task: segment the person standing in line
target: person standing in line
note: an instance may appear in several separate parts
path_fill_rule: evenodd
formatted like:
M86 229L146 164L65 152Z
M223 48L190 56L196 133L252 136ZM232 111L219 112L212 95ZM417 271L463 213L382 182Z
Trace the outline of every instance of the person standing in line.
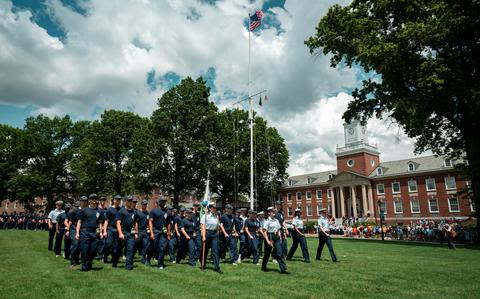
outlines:
M177 257L177 263L181 262L180 261L179 256L184 256L188 251L189 263L192 267L196 266L195 259L195 240L194 242L195 234L195 229L192 217L193 211L190 209L185 209L185 216L182 220L180 224L181 239L182 239L180 248Z
M135 221L135 227L137 234L137 244L139 245L141 257L141 263L147 266L150 266L150 258L149 254L150 248L150 244L148 224L148 216L149 212L147 210L148 201L144 199L141 202L141 210L136 210Z
M262 229L265 218L265 215L263 211L259 211L257 215L257 220L259 229L258 238L258 251L259 257L262 257L263 255L263 246L264 240L262 232Z
M259 258L258 249L258 241L257 234L259 227L257 226L256 215L256 211L250 210L248 212L249 218L245 222L245 229L247 248L247 254L241 258L243 258L252 256L252 262L254 265L258 265Z
M134 228L135 215L136 215L135 211L133 208L133 195L128 195L125 199L125 206L117 213L116 218L116 225L119 236L120 243L122 249L125 243L126 253L125 270L133 270L134 264L134 259L135 245L137 237L138 237L137 232ZM117 252L115 261L112 258L112 266L116 267L118 262L119 256Z
M150 233L150 239L154 241L154 251L155 257L158 262L158 269L163 270L165 266L164 262L164 258L165 250L168 244L168 236L170 233L170 226L168 223L168 214L164 209L166 200L162 197L157 200L155 208L151 210L148 217Z
M264 256L262 262L262 271L267 271L267 265L270 255L272 251L276 251L276 257L281 273L287 273L287 266L283 260L281 250L282 252L281 235L281 226L278 220L275 216L275 211L273 207L269 207L267 210L268 218L264 222L262 229L263 237L264 235L265 245Z
M324 245L326 244L328 248L333 262L337 262L337 258L334 251L330 235L330 226L326 208L320 209L321 215L318 221L318 232L319 244L317 250L316 256L316 260L320 260Z
M118 237L118 233L116 225L116 214L120 211L121 207L121 203L122 197L119 195L115 195L113 199L113 205L106 209L105 214L104 224L103 226L104 230L103 234L106 240L104 253L103 260L104 264L108 262L108 256L112 253L112 259L119 249L120 250L118 243L119 243Z
M308 251L307 242L304 233L304 227L303 220L301 216L301 209L295 209L295 216L293 220L292 219L293 231L292 236L293 242L289 252L286 259L291 260L298 246L299 243L300 245L303 257L305 263L310 263L309 253Z
M66 227L65 222L66 218L66 214L69 213L70 208L70 204L66 203L68 204L65 204L65 208L64 212L60 214L57 218L56 229L55 250L56 257L59 257L61 254L62 242L64 238L65 234L65 229ZM70 252L70 248L67 249L67 240L64 245L64 257L65 259L69 259Z
M193 206L192 221L194 225L195 239L194 237L195 249L195 256L196 260L200 260L201 256L202 242L202 237L200 231L200 217L199 210L200 204L196 202Z
M224 272L220 269L219 256L219 236L218 232L220 223L218 218L215 204L210 203L206 215L201 217L200 222L202 226L202 240L205 244L205 250L202 254L202 271L205 271L206 259L209 251L211 248L211 255L212 261L214 265L215 271L221 274Z
M70 263L72 268L76 267L79 263L80 253L79 241L75 238L76 234L76 228L78 221L78 214L81 208L84 208L85 206L82 207L81 201L76 201L73 208L67 215L66 221L67 223L66 232L66 236L71 239L70 258ZM83 203L86 203L87 198L84 197Z
M82 256L82 266L81 271L85 272L92 269L92 264L97 252L97 231L102 230L102 221L100 212L97 206L97 195L92 193L89 197L90 204L89 207L82 208L78 214L78 220L76 230L76 238L79 242ZM87 197L82 197L80 201L85 201Z
M53 241L55 237L56 233L56 230L57 218L60 214L64 212L62 209L63 205L63 201L58 201L56 203L55 202L56 208L49 213L47 220L48 228L49 232L48 245L48 250L51 251L53 250Z
M101 260L103 258L105 250L106 242L106 237L104 234L104 230L103 230L98 233L97 237L98 239L97 252L96 256L97 260ZM99 200L98 208L100 212L102 221L104 221L106 217L106 202L107 198L105 196L101 196L100 195Z
M233 206L229 204L226 204L225 209L225 213L221 216L220 221L220 229L223 236L223 241L225 242L224 247L229 249L230 261L233 265L237 265L236 263L238 256L236 245L236 240L233 234L235 232L234 217L232 214Z
M237 263L241 263L242 259L242 255L246 254L247 247L246 240L245 229L244 224L245 226L245 221L247 218L246 213L247 209L245 208L240 208L239 211L240 211L240 215L238 216L238 220L237 220L241 226L239 230L237 230L237 231L239 235L239 241L240 245Z
M281 230L282 254L282 258L284 258L287 256L288 252L287 236L289 235L288 230L286 227L285 218L283 213L282 202L277 200L276 205L276 212L275 216L278 220L281 226Z

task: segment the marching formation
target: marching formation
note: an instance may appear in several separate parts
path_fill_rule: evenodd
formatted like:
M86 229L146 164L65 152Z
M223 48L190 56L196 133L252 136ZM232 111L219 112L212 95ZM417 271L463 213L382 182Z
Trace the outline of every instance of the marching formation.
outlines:
M287 237L289 233L286 227L280 201L276 203L276 207L269 207L265 213L242 208L234 211L233 206L227 204L223 213L217 210L217 205L210 203L204 207L199 204L194 204L192 209L183 207L178 210L166 205L165 198L157 199L155 209L147 210L148 200L142 200L140 209L136 209L137 201L131 194L123 198L119 195L114 196L110 207L106 208L106 197L91 194L88 198L83 195L72 207L60 201L56 202L56 208L49 213L47 220L49 231L48 249L53 250L58 258L61 254L62 240L64 244L64 258L69 260L72 268L81 265L81 271L90 271L95 259L108 263L117 268L121 257L125 260L125 270L134 269L134 257L138 251L141 263L147 267L154 266L161 270L165 268L166 258L172 263L179 263L185 259L190 266L196 267L198 262L202 270L205 270L208 253L211 252L211 261L216 272L221 273L220 260L229 256L228 261L233 265L237 265L247 258L251 259L254 265L261 265L261 270L266 272L268 262L277 263L281 273L288 273L285 260L291 260L299 244L301 248L304 262L309 263L310 259L304 233L303 221L300 210L296 211L292 235L293 244L287 253ZM324 245L327 244L333 262L337 261L329 235L329 223L324 210L318 222L319 232L319 244L316 259L320 259Z

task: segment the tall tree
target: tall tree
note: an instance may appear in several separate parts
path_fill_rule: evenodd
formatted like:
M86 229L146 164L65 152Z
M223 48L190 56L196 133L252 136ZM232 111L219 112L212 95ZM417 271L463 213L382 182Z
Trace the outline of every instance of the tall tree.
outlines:
M0 201L7 198L9 199L14 197L14 190L9 187L9 182L18 172L21 160L21 143L23 132L21 129L11 127L7 125L0 124Z
M449 155L454 158L465 157L468 162L468 174L471 179L476 206L477 230L480 234L480 139L477 134L480 130L480 38L480 2L473 0L454 1L440 0L398 1L371 0L355 0L345 8L335 4L320 21L316 29L316 34L305 42L312 54L320 50L325 54L331 54L331 66L335 67L343 62L350 67L358 64L372 76L363 81L363 87L352 92L353 99L343 117L347 121L357 118L364 122L374 115L380 118L386 113L402 126L409 137L416 138L416 152L430 150L439 155Z
M209 96L209 89L202 77L195 80L188 77L162 95L158 102L158 108L151 117L153 128L152 135L157 141L157 146L162 147L156 152L163 152L162 157L157 157L156 176L159 185L163 191L169 192L172 196L174 206L178 206L180 197L201 187L206 177L207 171L207 159L210 153L210 146L216 111L216 106L208 100Z

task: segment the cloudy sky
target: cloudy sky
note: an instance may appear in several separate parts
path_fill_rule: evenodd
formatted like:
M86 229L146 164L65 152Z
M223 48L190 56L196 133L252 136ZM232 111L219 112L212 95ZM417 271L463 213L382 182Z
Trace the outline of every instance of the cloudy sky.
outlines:
M285 0L79 0L0 0L0 122L21 127L25 117L42 113L49 116L70 114L75 119L97 119L104 109L123 109L148 117L155 108L156 99L186 76L204 76L212 91L211 98L222 110L248 94L248 10L262 9L264 13L263 23L252 36L252 92L267 89L268 100L263 106L254 108L272 125L278 128L285 140L290 153L289 175L335 169L335 149L344 144L342 114L351 98L348 93L358 86L365 75L360 69L330 68L328 57L310 55L303 41L313 34L319 20L334 3L347 4L349 1ZM406 158L413 155L413 140L406 138L398 128L389 121L371 120L368 125L370 143L379 145L383 161Z

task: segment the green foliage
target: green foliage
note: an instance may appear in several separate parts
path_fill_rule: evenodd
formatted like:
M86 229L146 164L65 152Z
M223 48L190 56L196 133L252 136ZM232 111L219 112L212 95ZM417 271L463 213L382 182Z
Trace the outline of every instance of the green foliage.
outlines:
M8 187L10 180L17 174L21 160L20 149L20 144L23 131L9 126L0 124L0 200L14 197L14 190Z

